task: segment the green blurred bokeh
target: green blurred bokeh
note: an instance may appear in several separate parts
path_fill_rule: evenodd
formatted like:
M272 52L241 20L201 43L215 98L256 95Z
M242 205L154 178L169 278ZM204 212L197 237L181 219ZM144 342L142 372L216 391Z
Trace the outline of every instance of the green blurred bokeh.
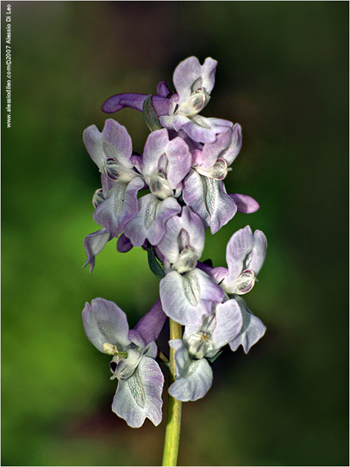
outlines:
M2 155L2 465L160 465L166 421L156 428L148 420L140 430L131 429L110 411L116 381L109 381L108 357L96 351L84 335L80 314L85 302L99 296L115 301L128 314L131 327L150 307L158 295L158 280L149 272L145 253L137 248L126 254L116 253L113 240L97 258L94 274L80 268L85 261L84 236L98 229L92 218L91 194L100 186L99 173L82 144L82 131L94 122L101 131L106 117L99 109L106 98L120 92L152 93L163 78L171 85L172 72L178 62L191 55L216 58L219 62L212 99L203 113L241 123L245 143L227 179L228 192L246 193L257 199L262 208L252 215L239 214L215 236L208 235L203 259L211 257L215 266L225 265L225 245L233 232L247 224L265 231L269 244L267 259L255 289L246 297L249 308L267 324L267 334L246 356L241 349L234 353L227 351L214 363L214 384L206 398L184 405L179 465L348 465L348 33L348 2L12 2L12 128L6 129L4 82L6 67L3 62ZM130 131L136 151L141 152L148 133L140 113L126 108L114 117ZM4 13L7 2L2 2L3 42L5 30Z

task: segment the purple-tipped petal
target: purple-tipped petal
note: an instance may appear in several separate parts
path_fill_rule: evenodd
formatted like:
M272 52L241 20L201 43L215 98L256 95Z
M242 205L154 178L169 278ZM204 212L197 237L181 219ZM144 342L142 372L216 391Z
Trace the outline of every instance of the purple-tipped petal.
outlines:
M95 347L101 352L106 353L103 346L104 344L108 344L126 346L131 342L128 337L129 327L125 313L113 302L100 298L92 299L91 305L86 303L82 313L85 332L88 338Z
M166 81L160 81L157 86L157 95L160 97L166 97L169 95L170 91L167 85Z
M152 342L157 340L160 333L166 321L167 317L163 311L161 304L160 299L158 299L151 309L136 325L134 329L129 332L129 337L132 341L132 332L135 331L142 337L145 346Z
M232 341L229 344L232 351L236 351L241 344L246 354L247 354L250 348L265 334L266 330L265 326L260 319L255 316L248 308L244 300L240 297L236 296L236 299L241 309L243 324L242 328L238 336Z
M150 419L155 426L160 424L162 417L162 397L161 397L164 381L163 375L157 363L151 358L143 356L137 368L132 376L125 381L119 381L117 391L114 397L112 407L113 412L125 420L130 427L134 428L138 428L142 426L146 418Z
M122 233L119 237L117 241L117 251L123 253L125 253L131 250L133 247L132 243L131 243L129 238L126 237L124 233Z
M118 94L111 97L106 100L102 107L102 111L106 113L113 113L117 112L126 107L132 108L136 110L142 111L143 104L147 96L146 94L128 93L121 93L123 94Z
M95 256L101 252L107 243L109 241L113 238L109 230L105 228L100 230L90 234L85 237L84 241L84 245L86 252L87 256L87 260L83 267L84 267L88 264L90 265L89 272L92 273L95 263Z
M259 208L260 207L257 201L255 200L251 197L247 195L239 194L229 194L229 195L234 201L236 203L238 212L246 213L247 214L256 212Z

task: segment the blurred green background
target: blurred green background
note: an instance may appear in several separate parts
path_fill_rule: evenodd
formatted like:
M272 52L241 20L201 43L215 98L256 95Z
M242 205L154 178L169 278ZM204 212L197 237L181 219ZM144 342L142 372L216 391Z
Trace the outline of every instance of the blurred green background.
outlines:
M178 62L191 55L215 58L219 62L212 99L202 114L238 122L243 126L244 145L226 181L228 192L247 193L259 201L261 209L252 215L239 214L215 236L208 235L203 259L211 257L215 266L225 265L225 246L232 233L247 224L266 233L269 244L267 259L255 288L246 298L249 307L268 326L266 336L245 355L241 349L234 353L227 350L214 364L214 384L206 398L184 405L179 465L348 465L348 64L348 2L12 2L12 129L6 129L5 100L2 109L2 465L160 465L166 421L156 428L148 420L140 430L131 429L109 410L116 385L109 377L108 357L96 351L84 335L80 314L85 302L99 296L115 301L128 315L131 328L157 299L158 280L149 272L145 253L139 248L125 254L116 253L113 240L97 258L94 274L80 268L85 261L84 236L98 229L92 218L92 194L100 185L98 170L87 154L82 141L82 131L94 122L101 131L107 115L99 110L106 98L119 92L155 93L157 83L164 78L172 88L172 73ZM135 150L141 152L148 133L140 113L127 109L113 116L130 131ZM7 2L1 2L3 37L5 32L4 12ZM3 99L6 67L3 63Z

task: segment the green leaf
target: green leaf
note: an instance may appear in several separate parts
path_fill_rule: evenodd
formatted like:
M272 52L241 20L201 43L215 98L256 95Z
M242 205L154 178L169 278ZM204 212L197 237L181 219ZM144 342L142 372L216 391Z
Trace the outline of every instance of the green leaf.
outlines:
M214 356L210 358L207 358L207 359L211 364L221 355L223 351L218 352L215 356Z
M147 126L151 132L162 128L162 127L159 121L157 113L153 105L152 100L152 95L149 95L145 100L143 104L143 109L142 111L145 122Z
M147 248L148 260L149 266L151 270L157 277L162 278L166 275L165 274L162 266L158 259L156 258L152 245L148 242Z

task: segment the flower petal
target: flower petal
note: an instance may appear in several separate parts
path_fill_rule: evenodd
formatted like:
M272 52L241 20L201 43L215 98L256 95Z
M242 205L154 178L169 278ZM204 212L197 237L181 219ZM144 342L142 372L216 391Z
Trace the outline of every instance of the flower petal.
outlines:
M202 321L202 315L211 313L212 302L221 302L224 294L223 290L210 279L209 276L199 269L195 269L184 274L180 274L176 271L169 272L160 282L160 297L163 309L166 315L177 322L183 325L200 325Z
M83 267L84 267L88 264L90 265L89 272L92 273L95 263L95 256L101 252L107 243L109 241L113 238L109 230L105 228L100 230L90 234L85 237L84 241L84 245L86 252L87 256L87 260Z
M160 251L169 262L173 264L176 263L179 257L181 246L179 240L182 231L185 231L185 234L188 238L188 245L182 245L185 247L189 247L194 253L199 260L204 248L205 235L203 223L200 217L189 208L184 205L180 216L174 216L169 219L166 224L166 231L161 241L157 246Z
M134 328L134 329L129 332L129 337L132 341L132 331L137 332L142 338L145 346L152 342L157 340L160 333L164 325L167 318L162 308L161 303L159 298L149 312L144 315Z
M100 169L102 171L108 158L112 158L119 162L124 167L128 169L132 169L132 164L130 160L132 152L132 141L125 127L121 125L116 121L112 119L107 119L102 132L100 133L95 125L88 127L83 134L83 139L86 147L92 159Z
M266 330L265 326L260 319L255 316L248 308L244 300L240 296L235 296L235 300L236 299L241 309L243 324L242 328L238 336L233 340L229 344L232 351L236 351L241 344L246 354L247 354L250 348L265 334Z
M259 230L254 231L254 238L255 242L250 260L247 263L247 267L253 271L257 275L264 263L266 256L267 244L267 240L265 234Z
M259 208L260 207L256 200L255 200L251 197L247 195L239 194L229 194L229 195L234 201L236 203L238 212L246 213L247 214L251 213L256 212Z
M226 259L229 273L227 277L224 279L223 284L228 287L236 280L241 273L243 269L243 263L248 254L252 251L255 242L253 234L249 225L244 228L239 230L232 235L227 245L226 250Z
M165 224L168 219L182 210L175 198L170 197L161 201L152 194L148 194L138 200L138 213L133 219L126 224L124 229L126 235L135 247L142 246L146 239L153 245L157 245L161 240L165 231Z
M221 227L229 222L234 216L238 208L235 203L226 192L224 182L206 177L199 174L193 170L184 182L183 197L187 205L191 207L203 220L206 226L210 226L212 234L216 233Z
M176 371L177 376L175 381L168 389L169 394L176 399L184 402L197 400L205 396L212 384L213 378L213 373L211 367L206 359L195 360L191 360L188 355L187 351L182 342L169 341L170 346L176 349L175 357Z
M212 339L214 343L217 350L218 350L233 340L238 335L242 328L243 323L241 310L239 305L236 300L232 299L216 306L215 314L216 318L216 325L212 334Z
M157 363L151 358L143 356L138 367L132 376L125 381L119 381L117 390L113 400L112 409L118 416L126 420L127 424L133 428L138 428L142 426L146 418L149 418L155 426L160 424L162 417L162 397L161 397L164 381L163 375Z
M100 298L92 299L91 305L86 303L82 313L85 332L88 338L97 349L106 354L102 345L106 343L118 346L127 346L130 342L128 337L129 327L125 313L113 302Z

